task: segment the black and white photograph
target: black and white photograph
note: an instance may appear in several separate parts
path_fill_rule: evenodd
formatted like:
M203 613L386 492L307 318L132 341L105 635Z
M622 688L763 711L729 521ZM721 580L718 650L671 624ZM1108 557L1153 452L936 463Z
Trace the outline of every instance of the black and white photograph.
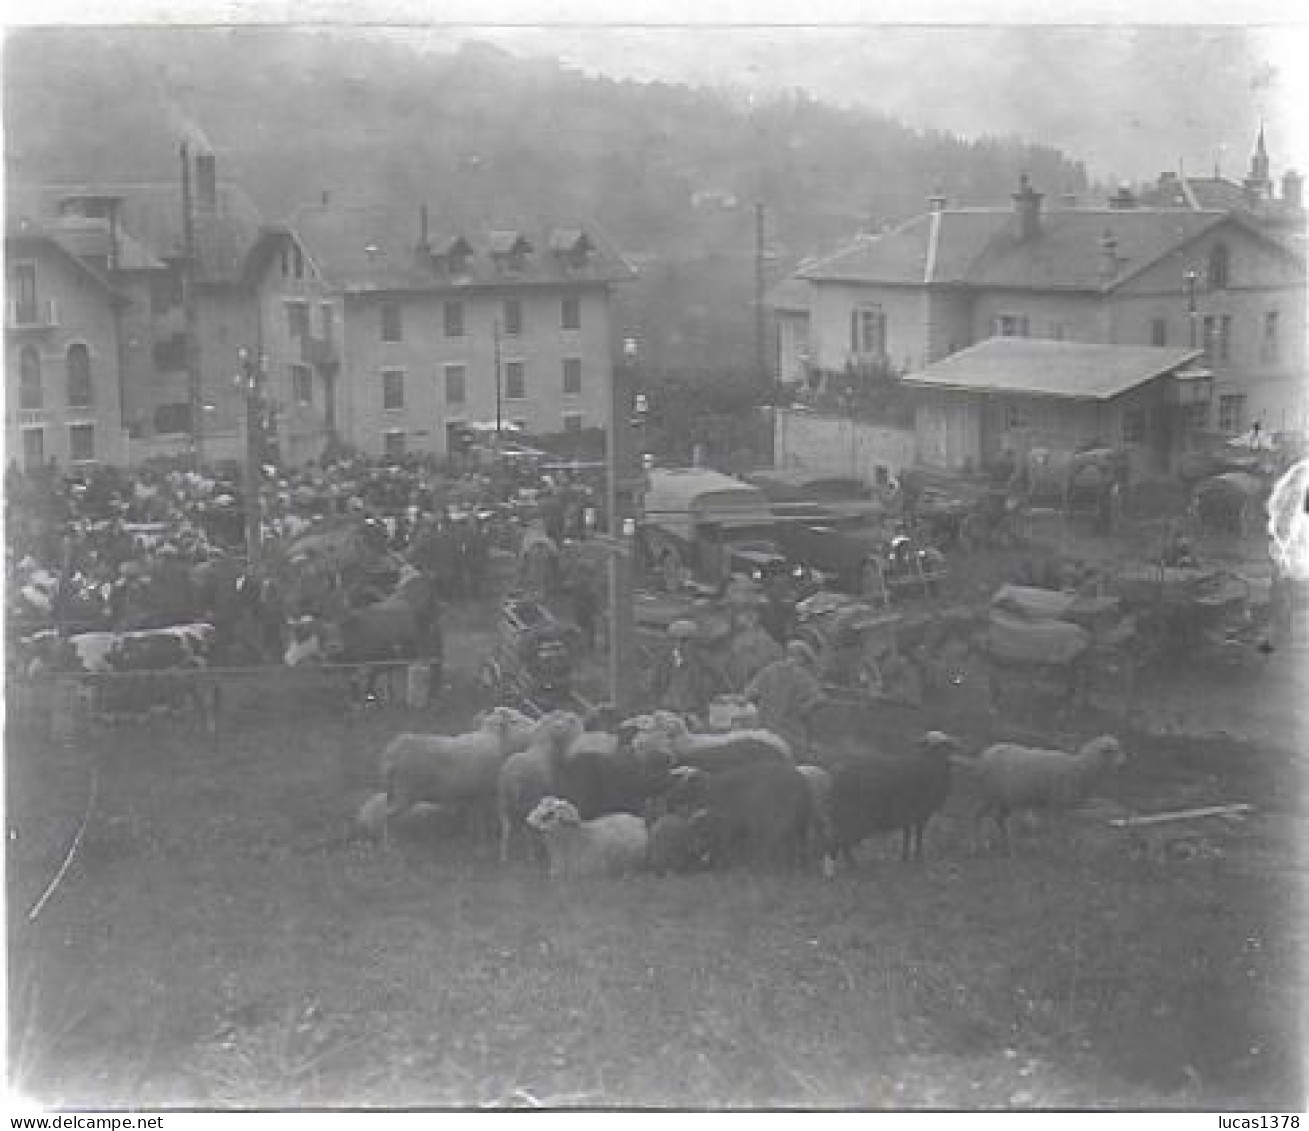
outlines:
M52 3L7 13L3 34L5 1113L354 1112L1076 1112L1293 1113L1306 1111L1305 759L1309 744L1308 16L1282 3L1144 6L931 4L448 3Z

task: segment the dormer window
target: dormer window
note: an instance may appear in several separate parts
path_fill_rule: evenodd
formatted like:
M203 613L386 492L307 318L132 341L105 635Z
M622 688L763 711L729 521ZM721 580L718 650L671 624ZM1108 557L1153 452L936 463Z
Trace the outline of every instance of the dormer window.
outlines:
M526 255L534 249L528 240L516 231L493 231L490 235L489 248L492 259L499 270L521 271L525 265Z
M469 260L472 254L472 246L461 236L456 236L451 240L435 245L435 257L449 275L458 276L466 274L469 268Z
M557 229L552 232L550 238L550 251L559 259L570 268L581 268L587 265L590 254L595 250L595 246L588 236L580 229Z

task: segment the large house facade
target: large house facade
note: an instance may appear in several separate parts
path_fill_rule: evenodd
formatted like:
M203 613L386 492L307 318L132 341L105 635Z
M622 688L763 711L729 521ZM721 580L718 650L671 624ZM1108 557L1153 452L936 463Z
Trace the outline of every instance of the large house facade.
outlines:
M124 463L196 450L206 460L239 456L244 448L246 363L260 365L281 458L294 465L321 457L332 438L372 455L445 454L465 424L500 420L538 435L604 425L612 383L611 290L633 271L598 234L581 226L436 236L419 226L370 209L333 206L328 197L277 225L267 225L239 187L219 181L214 156L184 149L179 184L44 186L10 192L6 250L10 303L6 325L9 449L33 461ZM71 367L78 375L70 402L53 376ZM83 394L88 367L95 395Z
M1211 395L1187 407L1187 426L1197 432L1236 435L1257 423L1269 431L1304 430L1308 424L1305 383L1305 257L1294 241L1243 211L1143 207L1130 192L1120 191L1101 209L1066 200L1046 208L1043 196L1024 180L1008 209L951 208L935 197L926 213L878 237L864 238L796 273L810 288L809 357L816 374L828 382L855 382L869 369L911 374L992 336L1106 345L1197 348L1211 376Z
M46 228L21 218L7 225L5 338L6 390L6 444L10 457L29 470L43 465L52 457L62 466L88 461L122 462L126 455L126 438L122 413L118 323L125 301L105 273L74 254Z
M632 273L619 256L582 228L433 235L423 219L408 233L386 214L324 205L300 211L289 225L265 232L253 272L259 315L259 338L273 397L282 407L284 455L308 459L333 434L372 455L445 454L469 424L497 422L539 435L604 426L612 381L611 287Z

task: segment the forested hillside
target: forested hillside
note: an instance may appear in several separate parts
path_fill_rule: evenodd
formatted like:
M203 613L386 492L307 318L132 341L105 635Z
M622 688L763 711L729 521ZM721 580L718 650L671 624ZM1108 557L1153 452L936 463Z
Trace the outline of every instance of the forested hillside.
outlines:
M598 224L642 268L642 280L627 289L622 318L645 339L650 363L671 368L727 368L751 363L755 200L766 206L769 280L782 277L799 258L825 250L860 229L913 215L933 190L972 204L1006 201L1022 169L1049 193L1086 188L1086 169L1052 149L1009 140L965 141L948 134L912 131L886 116L824 105L798 92L753 104L713 90L589 77L552 61L518 59L494 47L470 44L449 53L417 50L397 39L354 32L262 28L225 30L35 30L13 33L6 41L4 76L7 174L15 182L158 179L176 174L176 144L183 136L202 137L218 156L221 176L239 180L271 220L328 190L338 199L365 199L412 214L426 201L439 229L577 218Z

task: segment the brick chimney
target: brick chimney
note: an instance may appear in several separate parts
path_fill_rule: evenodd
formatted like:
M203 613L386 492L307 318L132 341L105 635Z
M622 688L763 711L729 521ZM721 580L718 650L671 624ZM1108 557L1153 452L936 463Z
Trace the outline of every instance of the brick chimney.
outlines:
M1102 282L1109 282L1117 275L1119 262L1117 253L1118 242L1111 230L1106 229L1098 241L1100 257L1099 272Z
M1019 239L1024 242L1038 236L1040 229L1040 213L1043 194L1035 192L1031 187L1028 175L1024 173L1020 177L1019 191L1013 194L1014 212L1018 219Z
M211 153L198 153L195 158L196 174L196 204L199 209L213 213L217 210L216 157Z
M1303 207L1302 191L1303 187L1303 177L1294 170L1288 170L1282 176L1282 199L1286 206L1298 209Z
M947 198L939 191L928 197L927 203L929 212L939 213L945 211L948 203Z

